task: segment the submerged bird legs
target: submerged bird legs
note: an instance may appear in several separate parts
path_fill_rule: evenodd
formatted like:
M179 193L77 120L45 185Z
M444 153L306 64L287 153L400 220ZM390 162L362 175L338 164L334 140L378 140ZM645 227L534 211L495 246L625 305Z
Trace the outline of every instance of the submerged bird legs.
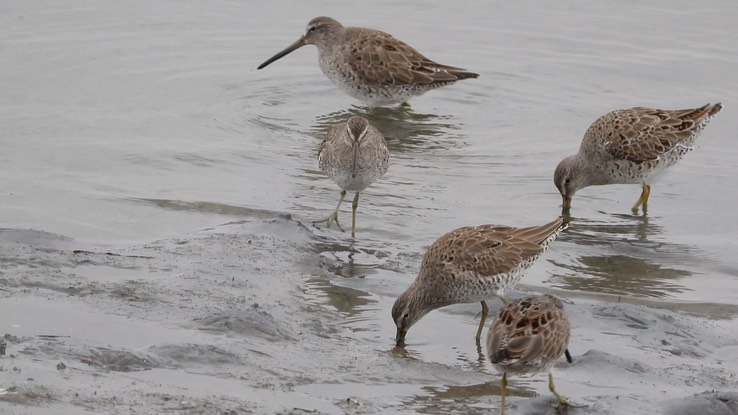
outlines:
M644 183L642 186L642 192L639 198L631 208L634 214L637 214L639 207L642 205L643 212L646 213L647 211L647 205L648 199L650 195L651 187L650 185Z
M485 301L481 301L482 308L481 317L477 332L475 338L477 346L481 347L480 339L484 326L484 324L489 313L489 308ZM510 302L506 298L502 296L497 297L502 301L505 306Z

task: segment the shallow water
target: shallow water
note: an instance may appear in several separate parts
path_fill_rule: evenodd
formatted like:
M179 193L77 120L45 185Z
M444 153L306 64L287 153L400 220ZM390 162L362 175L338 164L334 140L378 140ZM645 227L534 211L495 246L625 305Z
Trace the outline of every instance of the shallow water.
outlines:
M590 187L579 192L573 202L573 223L523 279L522 291L549 291L571 300L575 316L572 348L584 363L561 371L560 387L601 413L618 413L615 396L625 396L631 411L648 413L676 397L720 388L720 380L738 375L735 363L683 386L684 368L711 365L711 353L722 353L720 361L736 360L736 328L738 274L735 164L738 97L737 4L726 0L702 4L684 1L602 3L566 1L557 3L451 4L440 2L381 2L360 10L344 2L266 2L257 8L245 2L119 2L112 4L75 0L67 3L6 1L0 7L0 224L4 249L0 265L0 330L13 336L70 335L73 340L64 353L30 340L9 341L9 351L47 361L79 361L77 348L108 345L161 362L136 373L152 384L175 384L162 393L199 403L174 409L149 397L149 407L200 413L216 395L225 400L220 410L273 412L304 408L327 413L438 412L466 413L498 407L495 372L480 361L471 338L479 305L461 305L428 314L409 334L406 356L391 351L394 328L389 312L392 302L413 280L425 248L443 233L460 226L493 223L523 226L546 223L560 214L560 197L551 179L558 160L576 151L588 124L609 110L634 106L682 108L720 101L726 106L704 131L695 150L654 184L647 217L629 214L639 186ZM319 71L315 47L307 46L259 71L254 68L300 36L308 19L326 13L345 23L387 30L433 59L479 72L481 76L410 100L411 107L368 109L336 88ZM346 233L309 224L333 209L339 189L317 169L317 151L324 130L354 114L364 115L386 135L393 156L391 170L362 195L355 243ZM655 353L654 342L668 331L671 318L678 318L703 351L686 358ZM107 400L70 401L55 374L37 368L35 379L55 398L52 411L109 410ZM645 399L621 360L652 364L655 358L674 370L650 374L664 397ZM105 386L132 407L143 397L124 379L108 374ZM622 317L596 314L614 304L648 316L648 336ZM80 259L75 250L151 256L111 267L107 260ZM513 395L547 394L544 376L515 381ZM170 363L183 354L171 348L150 352L156 344L179 345L208 357L189 366ZM0 391L26 378L1 360ZM609 362L610 382L592 380L587 371ZM29 400L7 405L19 413L52 403ZM317 359L302 364L293 355L304 342ZM522 410L537 412L547 400L518 401ZM238 356L220 361L221 353L186 345L203 343ZM255 303L270 319L262 321L245 311ZM264 242L262 251L243 241L251 240ZM351 220L345 203L341 220ZM64 320L85 323L64 328Z

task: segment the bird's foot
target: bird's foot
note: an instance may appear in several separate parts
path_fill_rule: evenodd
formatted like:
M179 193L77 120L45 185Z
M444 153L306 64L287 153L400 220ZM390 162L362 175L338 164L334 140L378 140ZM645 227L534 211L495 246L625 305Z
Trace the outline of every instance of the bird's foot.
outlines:
M583 408L587 406L585 405L575 404L570 402L566 398L559 396L558 398L557 396L558 402L559 403L552 403L552 406L558 411L566 410L568 408Z
M311 222L314 224L325 223L326 223L326 227L329 228L330 226L331 221L335 222L336 226L343 232L344 231L341 226L339 222L338 216L338 212L337 211L335 212L324 219Z

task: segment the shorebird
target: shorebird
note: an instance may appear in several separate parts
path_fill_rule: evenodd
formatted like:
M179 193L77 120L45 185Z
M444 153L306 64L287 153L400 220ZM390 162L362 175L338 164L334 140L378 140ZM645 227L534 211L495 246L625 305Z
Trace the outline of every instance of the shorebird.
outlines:
M572 198L578 190L591 185L622 184L642 184L642 193L631 209L635 214L642 205L643 213L647 211L652 179L662 171L678 162L692 147L693 143L707 124L724 107L719 102L693 109L671 110L638 107L613 111L597 119L585 133L578 153L567 157L560 162L554 173L554 182L563 199L563 210L565 214L569 212Z
M381 106L402 103L413 97L439 87L451 84L458 80L479 77L476 73L469 72L464 69L437 63L427 58L412 47L384 32L372 29L342 26L339 22L329 17L316 17L308 23L305 33L294 43L260 65L257 69L261 69L304 45L313 44L318 48L320 67L324 74L335 84L351 96L372 106Z
M511 302L501 308L497 317L489 329L487 340L487 355L493 366L502 373L501 386L501 414L505 414L505 401L507 382L507 374L522 374L548 372L549 378L549 389L558 400L560 406L574 406L556 391L552 373L552 369L556 361L566 353L567 360L571 363L571 358L568 354L567 349L570 337L570 325L560 300L551 295L545 295L525 297Z
M431 311L451 304L481 302L483 314L475 337L479 341L489 309L485 301L496 296L507 302L502 295L522 278L524 272L547 248L549 244L567 225L559 218L542 226L519 228L495 225L485 225L459 228L444 235L434 242L426 253L417 276L411 286L397 298L392 309L392 316L397 327L396 338L397 346L403 346L407 331L424 316Z
M343 232L339 223L338 216L339 209L348 191L354 191L355 195L352 205L352 227L351 236L355 238L356 222L356 213L358 206L359 194L376 180L384 175L390 166L390 154L384 136L364 118L359 116L353 116L345 122L337 124L330 129L320 147L318 158L319 168L338 185L341 190L338 204L332 214L325 219L313 223L325 222L329 226L332 219Z

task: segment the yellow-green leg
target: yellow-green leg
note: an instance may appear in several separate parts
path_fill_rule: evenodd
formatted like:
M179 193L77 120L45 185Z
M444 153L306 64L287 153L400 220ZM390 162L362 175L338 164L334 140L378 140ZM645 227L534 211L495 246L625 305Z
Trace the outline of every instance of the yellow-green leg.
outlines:
M338 203L334 212L325 219L316 221L313 221L313 223L321 223L325 222L327 227L330 227L331 220L333 220L341 231L343 231L340 225L338 217L338 213L341 205L346 195L346 191L344 190L340 192L340 197Z
M505 415L506 405L506 391L507 383L506 372L503 372L503 375L500 384L501 393L500 391L501 401L501 415Z
M484 326L484 324L489 312L489 309L485 301L481 301L482 309L482 313L481 318L476 336L475 338L478 344L479 344L481 336Z
M642 205L644 213L647 211L647 205L650 194L651 187L647 184L642 184L642 192L639 198L633 206L631 210L635 213L637 213L640 206Z
M646 184L643 188L642 195L643 199L642 208L644 213L647 211L648 207L648 200L650 196L651 186Z
M356 214L358 206L359 194L357 191L353 200L352 205L352 230L351 234L352 238L355 237L356 221Z
M482 332L484 328L484 324L489 313L489 308L485 301L481 301L482 309L481 317L477 332L475 338L478 347L481 345L480 341ZM505 306L510 303L506 298L502 296L498 296Z
M558 405L554 405L558 408L565 407L583 407L580 405L576 405L571 403L565 398L559 394L556 390L553 378L552 372L549 372L549 388L553 395L558 399L559 403Z
M484 324L489 313L489 308L485 301L481 301L482 309L481 317L477 332L475 338L478 347L481 345L480 341L482 333L484 328ZM504 296L498 296L505 306L510 303Z

